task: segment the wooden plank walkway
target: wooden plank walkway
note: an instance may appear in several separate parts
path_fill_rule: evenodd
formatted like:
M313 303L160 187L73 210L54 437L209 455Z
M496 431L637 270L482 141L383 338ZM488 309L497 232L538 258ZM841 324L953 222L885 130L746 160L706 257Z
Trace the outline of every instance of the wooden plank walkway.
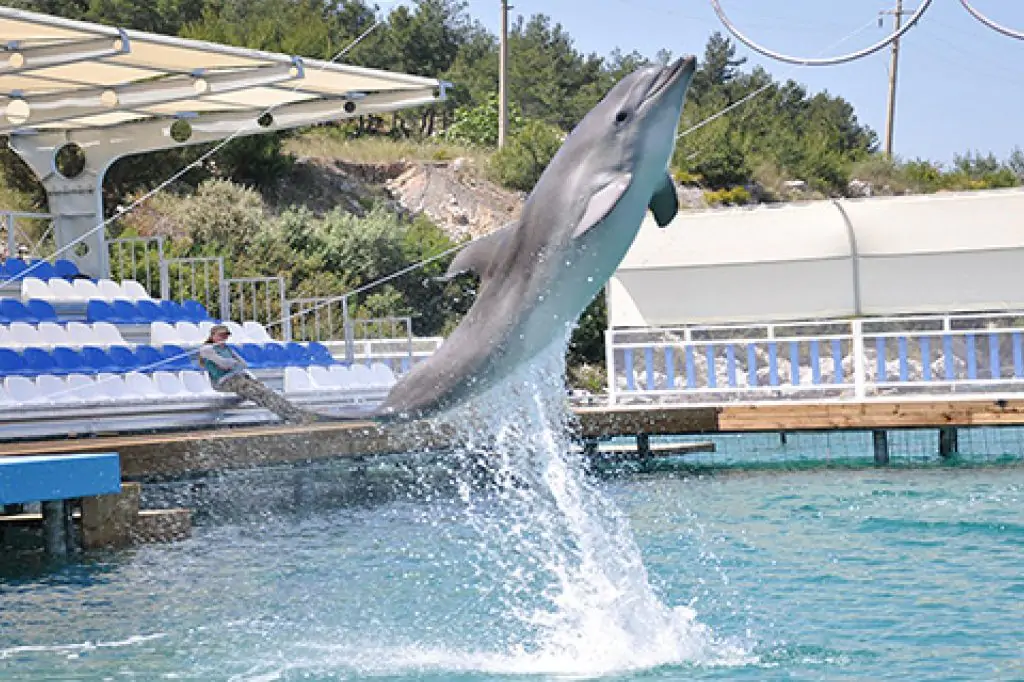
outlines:
M28 455L67 452L120 452L123 475L127 479L170 477L211 470L293 462L446 449L451 442L442 431L411 426L385 429L365 421L297 426L265 426L139 435L101 435L85 438L0 443L0 455ZM984 426L1024 426L1024 399L947 399L937 400L911 399L857 403L786 402L708 407L632 406L574 408L579 421L578 437L584 440L639 436L638 446L652 436L756 432L790 432L840 430L871 430Z

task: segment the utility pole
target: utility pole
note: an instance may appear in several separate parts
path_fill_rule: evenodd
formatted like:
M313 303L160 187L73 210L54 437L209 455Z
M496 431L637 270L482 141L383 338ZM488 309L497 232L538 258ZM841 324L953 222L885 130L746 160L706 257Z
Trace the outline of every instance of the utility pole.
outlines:
M503 148L506 142L508 125L508 95L507 86L508 64L508 15L509 7L508 0L501 0L501 21L499 63L499 110L498 133L498 147Z
M899 39L892 41L891 50L891 63L889 71L889 82L887 116L885 131L885 155L891 159L893 148L893 136L895 120L897 75L899 54ZM894 32L898 32L902 25L902 19L905 14L911 14L911 12L903 10L903 0L896 0L895 10L885 10L879 14L892 14L894 18ZM883 19L879 16L880 25Z

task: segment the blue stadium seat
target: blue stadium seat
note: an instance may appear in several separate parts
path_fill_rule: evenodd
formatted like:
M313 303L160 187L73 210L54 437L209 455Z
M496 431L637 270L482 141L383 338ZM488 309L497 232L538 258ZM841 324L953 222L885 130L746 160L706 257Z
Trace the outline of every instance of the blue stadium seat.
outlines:
M38 348L25 348L22 352L22 356L24 363L24 375L54 374L57 368L53 358L49 352Z
M129 348L125 346L109 346L106 350L108 356L113 364L118 368L116 371L122 373L133 371L138 368L139 362L137 355Z
M33 322L32 316L30 312L22 302L16 299L6 299L0 299L0 324L9 324L13 322Z
M147 324L151 321L140 313L137 307L131 301L123 300L114 300L110 305L117 323L122 324Z
M207 310L200 302L193 300L186 300L180 305L186 316L184 319L194 322L199 322L211 319Z
M51 352L55 367L54 374L64 375L74 373L92 373L85 365L85 361L80 352L72 348L64 347L55 347Z
M31 276L46 281L52 278L60 278L53 266L47 261L39 259L35 259L26 266L25 276Z
M105 301L94 299L88 301L86 311L86 317L88 322L117 322L115 313L111 305Z
M312 358L311 364L318 365L324 365L329 366L337 363L336 361L328 348L321 343L313 341L308 343L308 349Z
M187 316L181 305L174 301L166 299L159 302L159 307L164 320L173 323L180 321L186 320Z
M43 322L54 322L58 321L58 317L54 308L49 302L41 299L30 299L25 306L29 314L36 323Z
M4 279L21 279L27 266L25 262L20 259L11 257L4 260L2 267L2 272Z
M245 343L233 347L246 362L250 367L255 369L267 367L266 359L264 355L262 346L252 343Z
M162 364L164 357L160 350L149 345L138 345L134 350L134 354L136 358L136 365L138 371L149 372L163 370Z
M103 349L95 346L84 346L81 351L85 367L89 368L90 373L110 372L113 373L120 371L119 369Z
M139 316L145 319L149 323L159 321L169 321L167 315L162 306L151 300L140 300L135 302L135 307Z
M195 370L196 366L193 360L193 356L188 353L183 347L175 345L163 345L162 349L165 362L159 369L166 371L178 371Z
M264 360L267 367L275 367L273 368L285 367L289 365L289 357L285 346L279 343L267 343L262 346Z
M67 259L56 259L53 265L57 276L66 279L71 279L80 273L77 266L74 262Z
M289 366L307 367L314 363L312 354L307 347L297 342L288 342L285 346Z
M13 350L8 348L0 348L0 376L19 376L23 374L24 370L24 361L21 355Z

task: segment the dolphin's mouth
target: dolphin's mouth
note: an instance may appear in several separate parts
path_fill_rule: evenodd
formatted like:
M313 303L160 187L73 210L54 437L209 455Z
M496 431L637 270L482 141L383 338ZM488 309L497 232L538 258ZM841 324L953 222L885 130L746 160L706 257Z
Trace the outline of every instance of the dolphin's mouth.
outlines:
M671 88L683 78L691 76L695 72L696 60L694 56L689 56L680 58L664 68L652 84L651 88L645 98L645 100L650 101L657 98L665 91Z

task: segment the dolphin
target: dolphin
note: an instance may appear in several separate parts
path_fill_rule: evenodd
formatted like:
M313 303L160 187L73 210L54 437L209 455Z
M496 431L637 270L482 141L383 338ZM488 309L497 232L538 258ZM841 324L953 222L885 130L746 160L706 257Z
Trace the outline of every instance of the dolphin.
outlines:
M492 387L558 339L566 339L578 317L613 274L632 243L649 208L659 226L665 227L678 213L677 194L668 170L686 92L694 74L695 60L691 55L664 66L643 67L621 79L569 134L527 198L519 219L471 243L453 259L444 280L471 270L481 277L475 302L451 335L427 361L417 365L393 386L385 400L373 410L347 416L385 421L403 421L430 417Z

